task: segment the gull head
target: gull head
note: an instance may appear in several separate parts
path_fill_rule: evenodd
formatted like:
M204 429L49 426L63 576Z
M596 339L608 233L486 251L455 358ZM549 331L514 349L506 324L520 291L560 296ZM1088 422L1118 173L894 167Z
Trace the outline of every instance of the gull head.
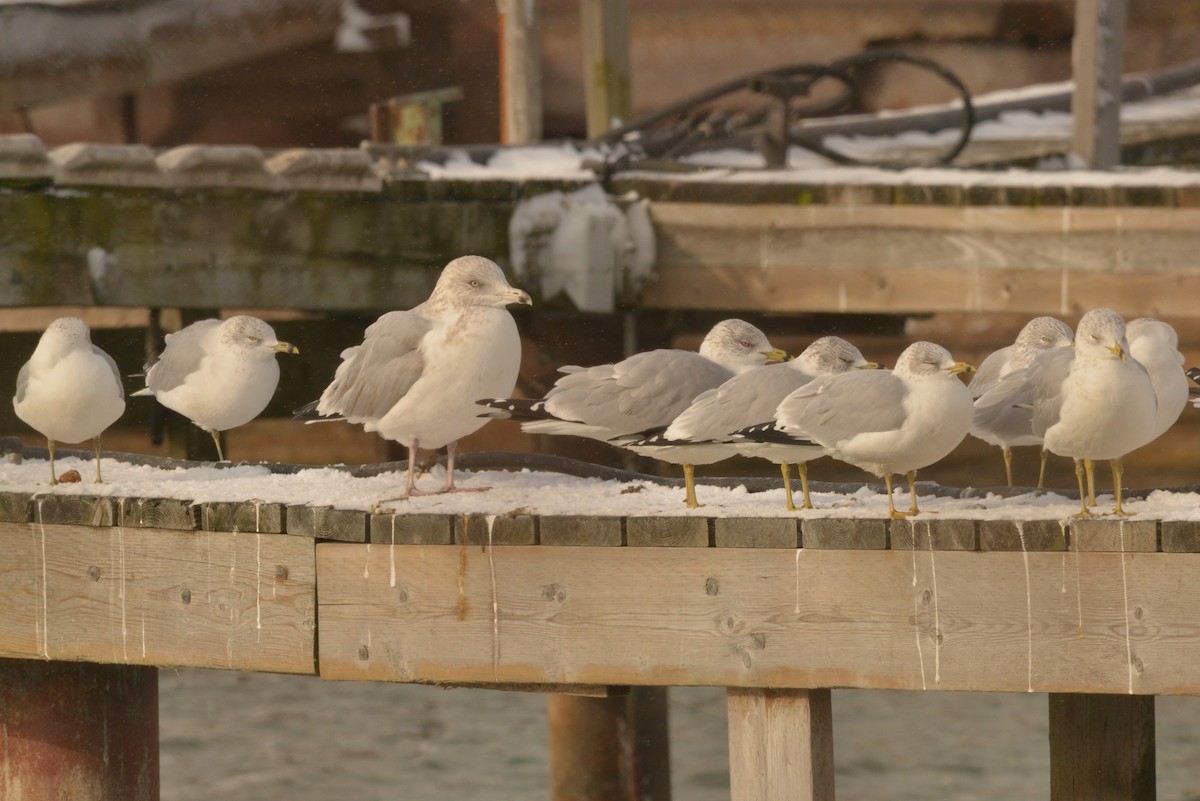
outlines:
M1114 358L1126 362L1129 346L1126 337L1126 326L1121 316L1111 309L1099 308L1085 313L1077 326L1075 341L1077 353L1094 358Z
M737 319L729 319L717 323L705 337L699 349L701 355L737 373L755 367L786 361L788 357L785 352L772 346L767 337L761 330L747 322Z
M530 296L524 291L511 286L499 266L484 257L470 255L457 258L446 265L439 278L429 301L458 307L477 306L501 308L509 304L533 305Z
M1168 347L1173 350L1177 350L1179 342L1178 334L1170 324L1152 318L1146 317L1129 321L1126 325L1126 339L1131 344L1140 339L1145 339L1154 341Z
M247 356L254 356L260 358L271 358L277 353L299 354L299 350L295 345L279 340L270 325L260 319L245 315L237 315L224 321L220 328L220 343L224 347Z
M1043 316L1032 319L1025 325L1016 338L1014 346L1026 359L1027 364L1039 352L1055 348L1072 346L1074 338L1073 333L1069 326L1054 317Z
M90 329L81 319L74 317L63 317L55 320L47 327L39 341L36 351L39 358L57 360L78 349L90 347Z
M837 336L827 336L815 340L796 358L794 363L805 372L815 375L825 375L846 372L852 369L878 369L880 365L866 360L856 346Z
M897 361L894 372L898 375L913 378L926 378L939 375L953 375L974 370L973 366L965 362L956 362L946 348L930 342L920 341L912 344L903 351Z

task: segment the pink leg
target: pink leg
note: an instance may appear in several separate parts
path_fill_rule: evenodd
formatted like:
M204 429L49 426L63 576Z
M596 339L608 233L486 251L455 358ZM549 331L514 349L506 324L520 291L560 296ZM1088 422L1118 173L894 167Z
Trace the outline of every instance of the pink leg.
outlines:
M454 470L455 458L457 447L457 441L453 441L447 447L447 475L446 482L439 492L446 493L471 492L483 492L491 489L491 487L457 488L454 484Z

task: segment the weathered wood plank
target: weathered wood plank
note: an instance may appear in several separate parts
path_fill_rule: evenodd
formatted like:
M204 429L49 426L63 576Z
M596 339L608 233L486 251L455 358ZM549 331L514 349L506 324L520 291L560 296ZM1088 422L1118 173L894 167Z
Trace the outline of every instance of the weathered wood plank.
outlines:
M346 510L323 506L288 505L286 515L286 534L304 537L358 543L366 543L370 513L359 510Z
M33 496L29 493L9 492L0 492L0 521L5 522L23 523L31 521L33 513L32 506L32 500Z
M314 673L315 583L312 541L281 535L175 531L114 526L103 529L74 526L1 523L0 528L0 656L138 664L214 667L293 673Z
M285 504L254 501L242 502L207 502L201 505L201 529L208 531L249 532L256 533L285 533L286 509Z
M714 538L716 547L798 548L800 543L800 526L797 518L786 517L782 518L714 518Z
M1152 552L1159 550L1158 529L1158 521L1144 520L1104 519L1092 519L1072 520L1070 524L1070 549L1081 551L1129 552L1133 551Z
M463 515L454 517L454 542L459 544L482 545L533 545L537 543L537 519L531 514L510 514L497 515Z
M1067 546L1067 521L1047 520L1030 520L1022 521L1000 520L984 520L979 522L979 549L987 551L1058 551L1065 550Z
M729 688L728 701L731 798L735 801L757 801L761 799L796 799L800 801L834 801L833 728L831 694L828 689L792 690Z
M1161 548L1163 552L1186 553L1200 553L1200 522L1192 521L1169 521L1163 520L1161 524Z
M46 494L32 496L33 522L45 524L96 526L109 526L116 525L118 520L118 501L112 497Z
M369 536L371 543L397 544L439 544L448 545L453 543L453 520L450 515L434 514L406 514L384 513L385 514L371 514Z
M119 513L119 525L130 527L187 530L195 530L198 524L198 509L191 501L166 498L124 498L120 500Z
M708 547L711 543L710 522L707 517L630 517L626 519L626 528L627 542L629 546Z
M1154 698L1149 696L1121 696L1053 693L1049 695L1050 784L1050 801L1154 801L1156 794Z
M1126 693L1200 693L1200 632L1193 612L1200 600L1193 557L1172 554L1051 552L869 551L697 548L593 548L409 546L390 550L331 543L318 545L321 674L327 678L414 681L698 685L793 688L832 686L913 689Z
M623 522L621 517L573 516L542 516L539 521L540 540L543 545L590 546L620 546L625 544Z
M882 519L818 518L808 518L801 523L801 535L803 547L815 549L874 550L888 548L888 534L887 521Z
M977 523L972 520L959 520L925 516L901 521L889 521L890 547L895 550L976 550L978 546Z

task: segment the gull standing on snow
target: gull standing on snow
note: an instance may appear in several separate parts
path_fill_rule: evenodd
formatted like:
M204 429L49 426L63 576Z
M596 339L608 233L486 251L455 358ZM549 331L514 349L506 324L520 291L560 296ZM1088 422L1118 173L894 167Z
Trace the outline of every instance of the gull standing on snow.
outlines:
M447 473L445 485L436 492L479 491L487 488L461 489L454 486L454 465L457 441L487 424L475 399L487 395L510 394L515 385L520 365L521 345L515 321L505 306L513 303L532 305L528 293L510 286L499 266L480 256L462 256L444 267L428 300L409 310L387 312L368 328L362 343L342 351L342 361L320 399L297 410L296 419L308 421L343 419L405 445L408 451L407 480L404 497L433 494L415 488L415 467L418 448L437 449L447 445Z
M679 464L709 464L739 454L763 458L780 465L788 510L796 511L790 484L790 462L797 462L802 484L803 508L813 508L808 487L806 461L824 455L822 448L814 446L738 441L733 432L772 417L779 403L792 392L819 376L836 374L856 369L878 369L878 364L866 361L857 347L835 335L814 340L795 360L760 367L737 374L716 388L702 393L662 433L629 443L625 446L643 455Z
M1002 449L1008 487L1013 486L1011 448L1015 446L1042 445L1042 440L1032 431L1032 388L1020 377L1006 378L1027 366L1041 353L1054 348L1069 348L1073 342L1073 332L1064 322L1052 317L1037 317L1027 323L1019 333L1013 344L992 353L983 362L967 387L975 400L975 412L971 430L973 436ZM1046 455L1043 449L1037 488L1043 487Z
M276 390L280 373L275 357L277 353L298 354L298 349L292 344L279 341L270 325L255 317L239 315L223 321L215 319L201 320L165 337L165 347L157 360L145 367L146 388L132 394L136 396L154 396L160 404L181 414L212 435L219 460L224 460L219 433L248 423L263 411Z
M740 372L787 359L787 353L772 346L763 331L743 320L731 319L719 322L709 331L697 352L674 349L659 349L636 354L617 363L590 367L567 366L560 369L564 374L542 399L491 398L478 401L491 409L487 417L520 420L524 432L581 436L625 446L669 425L699 394L716 387ZM688 508L699 507L695 497L693 465L683 464Z
M1083 485L1085 472L1091 487L1093 462L1108 459L1112 471L1116 514L1125 515L1122 502L1123 455L1155 439L1157 423L1157 403L1154 387L1144 366L1128 358L1129 348L1124 320L1109 308L1087 311L1077 326L1074 350L1050 350L1036 359L1028 369L1036 390L1033 409L1033 428L1051 452L1074 459L1081 500L1080 518L1090 516L1087 494Z
M59 483L54 466L54 450L56 442L78 443L90 438L93 442L96 460L96 483L102 483L100 456L100 434L120 417L126 406L119 371L113 359L105 352L91 343L89 327L79 318L63 317L51 323L41 337L31 357L20 369L13 404L16 416L47 438L52 485Z
M957 374L975 369L970 364L954 361L947 349L929 342L915 342L901 354L893 371L853 371L820 377L799 388L780 403L772 423L743 429L739 434L749 440L821 447L826 454L882 477L886 484L890 516L895 520L919 513L915 485L916 471L945 457L965 438L971 423L972 405L970 393ZM892 495L892 474L907 475L912 503L908 513L896 511Z

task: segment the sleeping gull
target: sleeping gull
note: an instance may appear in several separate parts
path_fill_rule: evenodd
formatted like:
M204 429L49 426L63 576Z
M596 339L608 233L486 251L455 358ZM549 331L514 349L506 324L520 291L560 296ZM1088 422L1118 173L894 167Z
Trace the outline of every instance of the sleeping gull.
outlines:
M1153 387L1157 404L1154 440L1165 433L1177 420L1188 402L1189 390L1187 376L1182 367L1184 358L1178 350L1178 334L1172 326L1164 322L1150 318L1138 318L1127 323L1126 330L1130 356L1147 369Z
M816 378L784 399L777 408L773 423L749 427L738 433L749 440L821 447L826 454L884 478L887 489L890 516L895 520L919 513L915 485L916 470L942 459L962 441L970 427L972 405L969 390L956 375L973 369L969 364L954 361L947 349L929 342L918 342L908 346L900 356L893 371L852 371ZM892 474L906 473L913 505L907 513L896 511L892 495Z
M478 401L491 409L487 417L519 420L526 433L563 434L581 436L624 446L670 424L700 393L718 386L739 372L787 359L783 351L773 348L763 331L743 320L731 319L718 322L705 337L698 352L673 349L659 349L636 354L617 363L585 368L571 365L560 369L564 374L543 398L531 400L499 397ZM697 508L692 465L683 465L688 508Z
M792 392L820 375L830 375L856 369L876 369L879 365L865 360L858 348L835 335L814 340L795 360L760 367L737 374L716 388L703 393L662 432L631 443L626 446L643 455L679 464L708 464L739 454L764 458L780 465L788 511L796 510L791 490L789 464L797 462L802 484L803 508L812 508L807 479L806 461L824 455L817 446L739 441L733 434L740 429L772 417L778 404Z
M454 487L454 464L458 440L485 425L475 400L483 395L511 394L519 372L521 347L516 324L506 307L509 303L532 304L528 293L510 286L501 270L494 262L480 256L462 256L444 267L428 300L409 310L387 312L368 328L362 343L344 350L334 378L319 399L297 410L295 418L308 421L343 419L405 445L408 452L407 481L404 497L470 490ZM435 493L418 490L415 485L415 467L418 448L437 449L447 445L447 475L445 485Z
M1073 341L1073 332L1064 322L1052 317L1037 317L1027 323L1019 333L1013 344L992 353L983 362L967 387L975 399L975 412L970 434L1002 450L1008 486L1013 486L1011 448L1015 446L1042 445L1042 440L1032 432L1031 388L1020 377L1004 380L1011 374L1028 366L1039 353L1054 348L1069 348ZM1043 487L1046 453L1043 449L1037 487Z
M136 396L154 396L160 404L181 414L212 435L219 461L225 460L219 438L220 432L240 426L252 420L264 410L276 390L279 379L279 368L274 356L278 353L296 354L299 350L292 344L279 341L270 325L254 316L238 315L223 321L215 319L201 320L165 337L165 346L159 358L147 366L145 372L146 388L132 394Z
M59 483L54 466L55 442L78 443L88 439L93 440L96 462L96 483L102 483L100 456L100 434L120 417L125 408L124 392L117 366L108 354L91 343L89 327L79 318L63 317L51 323L41 337L31 357L20 369L13 404L16 416L47 438L52 485Z
M1053 453L1074 459L1081 500L1080 518L1090 516L1084 485L1085 472L1090 486L1094 460L1107 459L1111 465L1115 498L1115 514L1124 515L1122 500L1123 455L1155 439L1157 403L1151 379L1142 365L1128 358L1129 349L1124 321L1116 312L1102 307L1085 313L1077 327L1074 348L1050 350L1037 357L1028 369L1034 386L1033 431L1044 438L1045 447Z

